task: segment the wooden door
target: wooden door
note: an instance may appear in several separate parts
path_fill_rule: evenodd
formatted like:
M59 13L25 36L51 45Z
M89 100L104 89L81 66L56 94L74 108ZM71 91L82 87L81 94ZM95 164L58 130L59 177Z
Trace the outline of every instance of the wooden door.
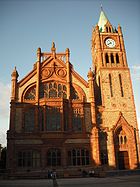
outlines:
M119 151L118 159L119 169L121 170L125 169L129 169L129 159L128 152L126 151Z

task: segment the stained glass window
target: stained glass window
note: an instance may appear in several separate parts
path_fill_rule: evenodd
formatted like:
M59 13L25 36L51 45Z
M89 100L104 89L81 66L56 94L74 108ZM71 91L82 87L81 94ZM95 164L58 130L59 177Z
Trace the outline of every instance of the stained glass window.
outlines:
M77 92L74 87L71 87L71 91L72 99L77 100L75 99L79 99L78 93Z
M29 89L26 93L24 99L27 100L35 100L36 92L36 87L33 87Z
M42 83L40 86L40 98L46 97L47 98L62 98L66 99L67 97L67 89L65 85L55 82L50 82L52 83Z

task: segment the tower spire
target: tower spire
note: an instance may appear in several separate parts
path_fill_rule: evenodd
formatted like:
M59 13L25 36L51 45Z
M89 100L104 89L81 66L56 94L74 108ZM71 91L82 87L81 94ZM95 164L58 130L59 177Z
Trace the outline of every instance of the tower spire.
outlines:
M105 26L108 22L111 26L111 24L104 11L103 12L103 8L101 4L101 10L99 19L98 23L99 29L102 33L103 32L105 31Z

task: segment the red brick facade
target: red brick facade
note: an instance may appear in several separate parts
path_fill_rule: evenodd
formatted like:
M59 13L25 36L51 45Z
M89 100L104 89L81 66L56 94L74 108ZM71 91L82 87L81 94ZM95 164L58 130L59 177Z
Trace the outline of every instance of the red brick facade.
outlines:
M108 21L104 27L104 31L101 30L100 25L95 26L92 33L92 45L93 71L90 69L88 73L88 81L85 81L74 69L70 61L70 52L68 48L64 53L57 53L54 42L50 53L42 52L39 47L37 51L37 61L34 65L32 71L25 77L18 82L18 73L15 67L12 76L11 108L10 119L10 127L7 135L8 145L7 168L12 172L30 171L30 172L56 169L60 172L68 173L83 169L88 170L100 166L113 169L133 169L138 167L139 163L138 130L130 73L127 63L121 26L116 31Z

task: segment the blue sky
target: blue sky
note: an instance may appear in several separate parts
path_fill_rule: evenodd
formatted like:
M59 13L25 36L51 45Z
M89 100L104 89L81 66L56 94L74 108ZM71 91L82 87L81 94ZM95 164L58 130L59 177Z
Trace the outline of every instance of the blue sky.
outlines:
M87 73L92 62L91 55L91 35L93 26L97 25L100 13L100 5L102 5L105 12L112 25L117 27L119 23L122 27L127 55L127 59L131 74L138 119L140 119L140 99L139 95L140 87L140 42L140 1L138 0L93 0L0 0L0 96L1 100L0 105L0 130L1 134L0 139L0 143L5 144L5 133L9 125L9 102L10 94L9 94L11 79L11 73L16 65L19 75L19 80L23 78L27 73L31 71L36 59L36 51L39 46L43 51L49 52L53 41L56 43L57 52L63 52L67 48L69 48L71 52L71 63L73 64L76 71L87 80Z

